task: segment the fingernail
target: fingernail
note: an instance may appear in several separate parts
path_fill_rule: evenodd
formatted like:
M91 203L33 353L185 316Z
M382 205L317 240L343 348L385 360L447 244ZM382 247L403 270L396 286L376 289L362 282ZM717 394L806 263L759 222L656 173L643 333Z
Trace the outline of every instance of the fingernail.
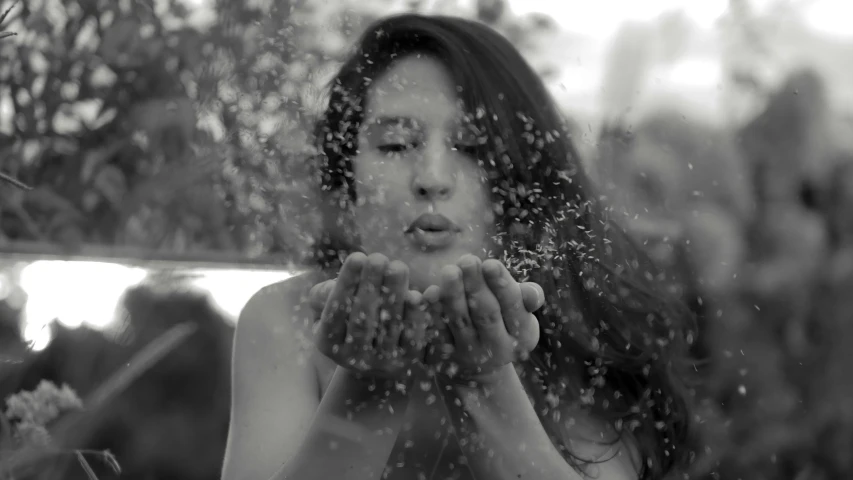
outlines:
M495 277L499 276L501 272L499 265L492 263L485 263L483 266L483 273L490 276Z
M470 268L475 266L477 261L476 257L474 257L470 255L465 255L460 262L460 266L464 268Z

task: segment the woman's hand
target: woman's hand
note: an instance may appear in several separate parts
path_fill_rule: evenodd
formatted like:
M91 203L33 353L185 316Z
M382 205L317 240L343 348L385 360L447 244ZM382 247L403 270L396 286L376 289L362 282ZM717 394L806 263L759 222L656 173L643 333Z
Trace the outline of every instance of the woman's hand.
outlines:
M315 344L320 351L341 366L361 374L390 378L402 378L411 372L410 367L423 357L426 330L424 306L420 292L409 290L409 270L403 262L390 261L383 255L373 254L368 257L361 253L353 253L345 261L337 279L315 285L309 294L312 307L321 312L315 328Z
M466 255L455 265L444 267L440 286L431 286L423 294L436 329L425 362L437 367L438 372L458 380L486 381L489 374L520 358L524 358L537 345L539 338L539 324L533 313L543 305L545 299L540 286L532 283L521 284L515 281L504 265L496 260L482 261L473 255Z

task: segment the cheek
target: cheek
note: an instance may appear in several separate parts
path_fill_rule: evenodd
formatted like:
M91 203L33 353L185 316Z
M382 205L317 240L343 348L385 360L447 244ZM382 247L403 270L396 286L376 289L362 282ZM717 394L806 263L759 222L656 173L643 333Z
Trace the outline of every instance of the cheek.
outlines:
M470 224L477 226L482 233L488 236L494 234L496 217L495 209L493 203L490 186L486 180L484 172L477 171L475 172L467 172L463 180L460 192L462 194L464 205L460 205L468 213Z
M356 225L363 242L368 246L392 233L396 235L402 227L402 211L401 206L410 203L410 191L404 172L387 166L383 167L381 163L363 162L369 164L362 167L355 175L355 189L358 199L353 209Z
M407 177L407 173L384 162L370 161L363 161L361 167L355 171L355 188L359 200L357 205L366 210L380 211L389 210L394 210L401 200L404 200L409 191Z

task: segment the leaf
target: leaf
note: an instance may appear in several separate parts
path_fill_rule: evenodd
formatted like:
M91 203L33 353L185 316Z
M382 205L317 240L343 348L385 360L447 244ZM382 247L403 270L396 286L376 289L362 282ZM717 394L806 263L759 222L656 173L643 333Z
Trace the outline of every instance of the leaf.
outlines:
M91 467L88 462L80 451L75 451L75 455L78 461L90 480L98 480L97 476Z
M138 68L162 53L164 42L156 36L144 39L141 33L142 22L133 16L126 16L116 20L106 28L99 46L98 52L106 63L112 67L129 68Z
M102 451L102 460L117 474L121 474L122 470L118 462L113 454L108 450Z
M2 24L6 19L11 11L18 2L19 1L14 1L10 7L5 10L1 16L0 14L0 24ZM8 32L3 32L6 33Z
M112 205L117 206L121 204L123 199L127 192L127 183L124 173L116 167L112 165L107 165L100 170L95 179L94 186L98 192L102 194Z
M8 452L14 448L14 442L12 426L5 414L0 410L0 452Z
M29 186L20 181L15 178L0 172L0 180L7 182L17 187L21 188L25 190L32 190L32 187ZM0 39L4 38L2 33L0 33Z
M86 414L96 412L118 395L143 374L176 348L198 329L194 324L184 323L173 327L159 336L134 355L124 367L112 375L84 400L85 411L69 415L60 419L51 433L56 444L68 444L73 437L88 428L93 428L91 416ZM14 472L29 468L46 458L64 453L63 450L26 447L0 459L0 470ZM108 452L105 461L116 469L118 465Z
M87 182L92 178L99 167L112 157L128 143L125 139L119 139L112 142L108 145L104 147L88 150L83 156L82 165L80 173L80 178L83 182Z
M159 137L158 133L170 130L177 130L183 136L187 138L191 136L197 120L195 108L189 98L184 97L155 98L135 105L129 113L128 118L131 128L144 130L151 137Z
M69 200L48 187L39 186L26 194L25 202L38 210L56 212L56 211L68 213L76 218L83 219L84 217L83 213Z
M95 391L85 399L84 404L89 410L97 410L123 391L138 378L175 349L197 330L197 325L185 323L173 327L159 336L134 355L124 368L114 374Z

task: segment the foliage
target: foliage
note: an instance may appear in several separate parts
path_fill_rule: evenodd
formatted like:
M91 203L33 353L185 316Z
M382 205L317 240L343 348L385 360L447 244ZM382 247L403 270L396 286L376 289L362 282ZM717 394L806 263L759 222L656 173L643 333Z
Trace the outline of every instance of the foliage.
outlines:
M6 391L11 379L16 388L34 389L10 395L4 412L0 413L0 479L45 478L78 478L78 473L92 480L103 472L117 474L128 464L131 477L139 471L139 462L145 462L145 455L127 455L126 445L139 443L143 430L138 428L134 435L115 439L115 426L126 420L127 398L144 399L149 408L166 409L162 403L152 402L151 378L170 391L178 390L177 395L186 396L186 391L174 388L174 382L163 382L156 372L171 367L185 363L187 352L194 362L201 358L198 346L218 318L214 314L212 323L203 318L188 318L186 310L179 316L172 315L165 319L145 317L145 320L169 320L168 324L154 327L143 325L133 333L136 338L121 345L109 341L101 334L85 329L72 330L56 328L54 341L46 351L26 357L0 380L0 386ZM131 410L137 422L172 429L169 435L159 435L159 444L167 448L180 436L179 421L156 422L137 414L147 407L136 403ZM218 424L207 419L194 425L196 434L212 427L218 433ZM211 352L222 351L215 345L228 336L215 333L213 349L209 340L202 349ZM216 434L195 440L193 446L217 444ZM198 405L192 415L183 414L184 419L204 414L209 408ZM201 384L206 404L211 404L209 395L216 390ZM82 469L69 469L68 458L76 458ZM113 436L109 445L103 446L104 431ZM162 462L153 462L148 471L163 469ZM172 455L188 452L171 445ZM195 471L209 467L206 462L198 462ZM188 379L193 374L185 369L179 374ZM86 400L81 403L77 391L84 392ZM100 462L89 464L87 457L98 458ZM195 474L179 478L206 478ZM65 384L79 385L74 391ZM63 384L62 388L55 387L54 381Z
M304 0L215 1L212 24L197 26L178 0L31 0L7 12L0 50L0 145L5 179L33 189L0 187L0 241L33 240L57 244L101 243L185 252L189 250L237 251L250 256L273 253L298 262L319 226L312 189L309 133L322 99L320 91L356 34L385 8L386 2L324 2ZM651 116L630 130L617 119L606 127L598 148L613 184L607 193L630 216L629 227L673 273L674 290L689 300L704 324L697 354L708 358L695 479L709 472L727 478L846 478L853 475L848 455L853 443L849 365L851 264L850 186L852 159L835 151L820 76L802 70L774 93L755 65L767 63L767 46L753 39L770 25L752 18L744 1L733 1L735 15L729 28L740 35L727 61L734 86L769 103L755 120L738 133L716 129L674 113ZM173 466L193 447L218 453L228 412L221 397L213 404L188 382L185 390L167 391L169 383L204 371L211 386L227 382L227 327L207 325L193 343L133 387L133 394L154 400L140 421L138 404L127 396L92 433L97 441L122 445L131 470L141 476L165 465ZM111 367L125 363L139 347L191 314L214 319L206 307L175 300L168 308L135 291L125 300L137 318L136 329L122 333L123 350L91 332L62 332L35 370L42 374L73 357L75 365L61 374L88 379L100 361ZM479 0L470 14L502 31L526 53L534 51L554 22L544 17L514 17L503 0ZM609 79L615 92L607 110L616 118L628 109L643 69L638 32L625 31ZM4 454L27 438L42 439L51 414L28 423L14 409L3 416ZM164 436L153 416L184 422L171 451L146 448ZM187 441L201 424L213 425L204 445ZM198 461L197 478L217 468L221 457ZM42 387L31 397L72 398L60 389ZM215 352L216 367L203 362L205 352ZM411 1L410 10L436 3ZM638 61L633 73L625 71L628 60ZM179 393L187 404L172 405Z
M84 470L88 474L93 471L85 456L95 454L109 465L115 472L119 472L120 468L114 457L107 451L98 452L75 450L70 452L55 445L49 431L49 425L66 412L82 409L83 405L76 392L67 385L58 388L53 382L42 380L34 391L21 391L6 398L6 409L0 412L0 479L11 480L24 477L39 469L43 461L47 458L73 453ZM94 479L93 472L89 479Z
M853 473L853 463L848 459L853 437L849 397L853 382L842 371L848 363L852 330L849 293L853 281L849 213L853 205L848 194L853 163L851 152L843 153L843 139L828 136L822 126L834 120L825 103L823 79L811 71L794 71L775 93L761 113L738 131L722 131L670 112L652 115L631 130L612 125L603 135L601 152L608 157L612 197L629 214L626 223L667 264L701 322L697 367L702 374L697 393L700 404L695 466L690 478L813 479L849 478Z
M193 24L191 13L179 1L127 0L34 0L23 5L9 22L20 35L0 48L0 105L0 148L6 172L34 189L4 189L0 194L0 241L34 241L70 246L82 244L122 245L177 252L192 250L239 252L248 256L275 255L299 262L320 226L313 188L310 133L322 98L320 91L354 38L383 9L384 2L338 2L332 6L306 0L242 2L212 1L214 20L208 25ZM554 27L545 18L519 19L503 14L504 2L481 2L479 14L520 43L532 48L530 28Z
M309 73L326 62L327 53L316 48L323 28L302 18L312 12L309 5L275 3L275 11L232 2L217 3L218 14L227 19L205 32L186 23L188 13L179 2L41 0L25 4L11 21L19 35L15 43L5 43L0 50L0 84L5 86L2 100L7 107L0 116L0 143L7 173L34 187L31 191L3 189L0 205L3 238L64 244L97 243L185 251L190 248L255 253L280 250L290 254L301 250L297 227L288 229L281 216L294 217L287 200L301 196L293 191L300 178L288 169L298 168L306 142L294 138L295 132L305 132L302 105L311 93Z

